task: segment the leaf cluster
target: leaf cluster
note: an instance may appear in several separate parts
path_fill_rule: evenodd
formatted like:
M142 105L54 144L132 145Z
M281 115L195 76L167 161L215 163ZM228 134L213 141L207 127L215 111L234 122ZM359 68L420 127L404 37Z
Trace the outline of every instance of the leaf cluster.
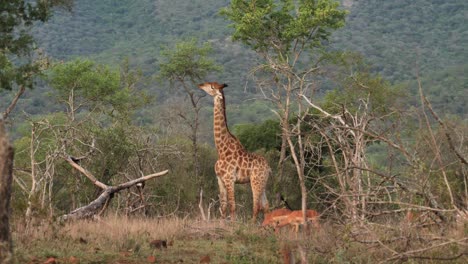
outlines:
M240 124L235 126L233 132L239 139L242 143L245 148L250 151L255 151L261 149L270 150L275 149L279 150L281 147L281 129L279 121L269 119L260 124Z

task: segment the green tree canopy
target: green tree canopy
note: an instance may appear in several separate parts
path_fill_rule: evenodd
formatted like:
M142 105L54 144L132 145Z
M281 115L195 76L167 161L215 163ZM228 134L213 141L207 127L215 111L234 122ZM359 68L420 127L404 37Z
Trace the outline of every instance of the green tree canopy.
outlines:
M304 48L304 46L317 46L322 40L327 40L332 30L342 27L344 24L344 19L346 11L337 9L339 2L324 0L261 0L257 1L241 0L233 0L229 6L221 11L221 14L225 16L233 22L232 27L234 27L233 39L238 40L249 46L257 52L263 52L274 51L280 55L284 55L293 48Z
M49 73L49 81L51 85L57 92L56 97L62 102L66 102L69 112L74 113L84 110L91 111L96 110L107 111L114 116L119 115L123 117L128 118L132 111L148 101L147 96L142 92L137 90L135 86L139 79L139 74L128 70L128 63L125 62L121 72L117 69L113 69L108 66L99 64L87 59L77 59L66 63L55 65Z
M0 3L0 89L12 90L13 84L30 87L32 86L32 77L40 71L41 63L34 63L32 60L31 52L37 49L35 45L33 37L28 30L36 21L45 22L51 17L53 6L59 6L71 8L72 0L37 0L33 1L13 0L2 0Z
M158 78L168 80L172 83L189 81L194 82L202 80L211 72L221 71L223 69L207 56L212 52L211 46L208 42L198 46L196 39L192 39L187 41L181 41L176 44L174 50L167 47L162 50L161 53L162 60L160 64L160 72Z

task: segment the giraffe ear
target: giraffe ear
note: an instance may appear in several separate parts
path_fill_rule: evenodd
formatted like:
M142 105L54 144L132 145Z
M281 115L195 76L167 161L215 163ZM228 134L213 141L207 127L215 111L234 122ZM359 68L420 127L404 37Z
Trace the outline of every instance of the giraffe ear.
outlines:
M221 88L229 87L227 86L229 85L225 83L221 85Z

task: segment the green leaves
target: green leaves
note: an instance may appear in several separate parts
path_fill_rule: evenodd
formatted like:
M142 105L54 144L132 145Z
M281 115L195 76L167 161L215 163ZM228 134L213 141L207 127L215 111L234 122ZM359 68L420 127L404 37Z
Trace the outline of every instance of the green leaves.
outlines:
M160 63L160 72L158 78L161 79L167 79L172 83L176 81L184 81L187 79L193 82L203 80L209 72L220 71L223 69L208 57L212 50L210 43L205 43L199 46L196 39L192 39L187 41L183 41L176 43L175 48L171 49L167 47L161 51L162 60Z
M122 117L129 118L131 114L132 110L148 102L147 96L142 92L138 91L135 87L141 76L141 74L129 71L124 65L122 72L104 65L100 65L88 59L77 59L67 63L55 65L50 72L49 76L49 81L52 87L58 92L56 96L61 101L66 102L72 112L83 109L90 111L97 109L110 113L114 116L118 114Z
M119 72L110 70L107 66L97 65L92 61L78 59L64 64L59 64L54 67L50 75L50 85L59 92L59 96L63 99L67 99L70 92L74 93L82 99L91 102L100 102L102 103L109 102L120 86Z
M239 124L234 127L234 132L239 139L242 143L245 148L250 151L255 151L261 149L269 150L274 149L281 149L281 129L280 125L278 121L274 121L269 119L262 123L258 125L252 124Z
M32 61L30 53L36 49L33 38L29 31L34 22L39 21L44 22L48 20L51 14L51 8L55 6L67 6L69 9L73 0L24 1L20 0L1 0L0 5L0 89L4 89L11 90L14 84L32 87L32 77L41 71L40 65Z
M221 14L229 19L233 22L232 26L235 30L233 34L233 39L238 40L249 46L254 50L258 52L264 52L272 50L281 53L285 53L289 52L293 44L310 45L318 45L322 40L327 40L331 30L339 28L344 25L344 18L347 12L338 9L338 3L333 1L325 0L313 1L315 0L302 0L298 1L290 0L283 0L279 1L269 0L252 1L244 0L231 1L231 6L221 10Z

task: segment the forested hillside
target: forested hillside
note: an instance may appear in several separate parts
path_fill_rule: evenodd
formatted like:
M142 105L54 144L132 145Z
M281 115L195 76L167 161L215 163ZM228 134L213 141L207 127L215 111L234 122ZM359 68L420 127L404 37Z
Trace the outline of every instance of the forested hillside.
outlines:
M466 59L468 52L465 48L468 40L468 34L466 20L466 12L468 5L467 1L410 0L396 1L375 1L363 0L359 1L347 1L350 11L345 28L335 34L336 47L357 51L365 55L368 60L374 64L375 69L387 78L393 81L401 81L414 78L417 68L424 74L445 71L454 66L466 64Z
M224 67L224 71L211 78L232 84L229 94L231 103L237 104L248 98L254 98L255 84L249 77L249 72L254 62L251 52L240 44L231 42L229 23L219 15L219 9L227 5L230 1L152 1L148 0L134 1L125 0L119 1L112 0L96 1L81 0L76 2L71 14L65 11L56 12L51 20L44 24L38 24L34 30L38 40L38 46L43 47L46 53L56 60L66 60L80 56L88 57L103 63L119 64L124 58L129 58L131 66L141 68L147 77L158 73L161 46L171 46L183 39L196 38L202 42L209 41L214 49L213 58ZM455 114L464 115L466 108L463 91L467 86L467 80L463 77L466 67L468 31L465 21L467 2L462 0L448 2L432 0L404 1L372 1L368 0L354 1L344 1L344 8L349 10L345 27L334 33L331 43L334 49L354 51L362 54L375 70L393 83L397 83L414 80L417 72L428 81L423 83L433 99L442 102L450 102L451 107L441 108ZM31 93L36 95L23 108L31 109L27 112L46 112L53 107L44 95L47 90L39 87ZM155 95L159 102L167 98L167 85L151 81L145 88ZM246 122L252 119L241 117L242 113L234 112L234 119ZM438 87L445 87L442 93ZM414 86L407 88L414 92Z

